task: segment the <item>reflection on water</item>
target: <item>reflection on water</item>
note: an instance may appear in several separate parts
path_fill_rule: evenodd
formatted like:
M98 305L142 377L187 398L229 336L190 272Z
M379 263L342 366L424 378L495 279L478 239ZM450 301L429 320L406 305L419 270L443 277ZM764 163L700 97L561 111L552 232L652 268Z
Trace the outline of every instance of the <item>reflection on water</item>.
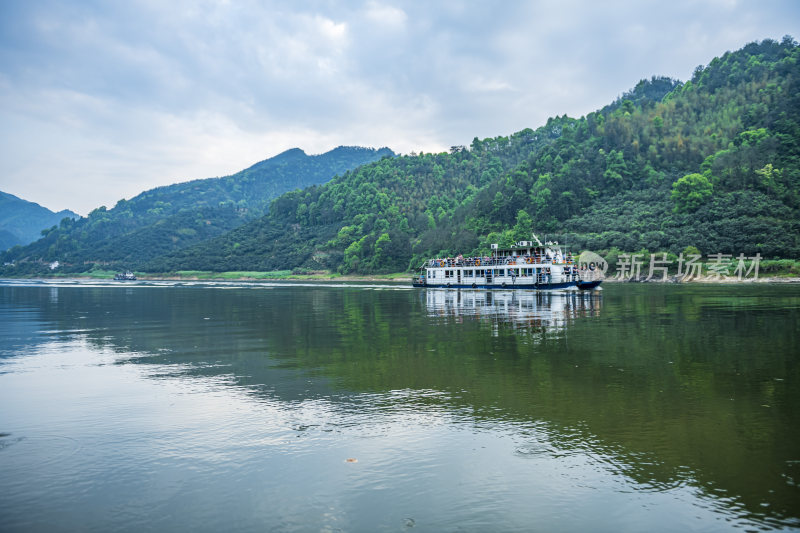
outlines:
M0 411L0 475L7 490L0 499L0 523L9 531L61 528L76 530L399 530L529 530L534 523L548 531L788 529L800 527L800 431L799 288L611 285L600 294L415 290L393 285L207 284L0 283L0 402L7 407Z
M452 317L458 321L464 317L476 318L494 324L494 331L496 335L501 323L520 332L535 334L542 338L546 335L554 336L564 331L570 322L578 318L597 316L601 308L602 300L602 291L565 291L551 292L541 291L511 290L505 291L428 289L423 291L429 316Z

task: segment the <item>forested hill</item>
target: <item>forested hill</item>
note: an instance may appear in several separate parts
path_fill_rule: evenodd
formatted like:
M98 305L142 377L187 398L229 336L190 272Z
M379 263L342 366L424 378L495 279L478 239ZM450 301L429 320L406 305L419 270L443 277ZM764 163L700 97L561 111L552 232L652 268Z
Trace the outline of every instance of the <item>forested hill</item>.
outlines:
M271 200L288 191L326 182L336 175L394 153L388 148L339 147L321 155L307 155L300 149L291 149L230 176L196 180L148 190L129 200L120 200L113 209L101 207L91 212L88 217L75 220L63 220L40 240L28 246L15 248L4 253L4 262L16 261L18 265L5 271L8 275L19 271L24 263L58 260L74 271L89 269L94 264L108 264L116 266L137 265L143 261L219 235L265 213Z
M690 245L705 253L760 254L764 257L800 258L800 47L788 35L780 42L766 40L717 57L685 83L657 77L646 80L603 109L580 118L555 117L536 130L527 129L509 136L473 141L470 147L453 147L449 153L414 155L379 161L347 173L325 185L288 193L273 201L269 214L217 239L149 262L145 267L156 272L184 269L216 270L337 269L342 272L398 271L417 266L425 256L486 252L491 241L505 243L528 237L532 229L580 248L613 254L621 251L681 251Z
M0 191L0 251L16 245L23 245L34 241L41 237L41 231L59 223L64 218L79 218L77 214L68 210L63 210L57 213L37 204Z

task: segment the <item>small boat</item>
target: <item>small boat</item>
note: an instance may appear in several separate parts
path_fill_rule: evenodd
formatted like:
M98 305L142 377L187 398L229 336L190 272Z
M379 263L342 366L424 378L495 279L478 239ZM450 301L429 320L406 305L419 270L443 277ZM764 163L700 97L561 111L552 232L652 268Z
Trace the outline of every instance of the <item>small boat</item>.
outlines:
M578 264L572 254L564 251L558 243L549 241L544 244L533 234L534 241L521 241L508 248L501 248L496 244L491 244L491 255L484 257L464 257L460 254L456 257L429 259L420 266L412 281L413 287L431 287L489 289L578 290L591 290L602 284L602 273L592 265Z
M132 272L128 271L124 273L119 273L115 274L114 279L115 280L121 280L125 281L130 280L136 280L137 278Z

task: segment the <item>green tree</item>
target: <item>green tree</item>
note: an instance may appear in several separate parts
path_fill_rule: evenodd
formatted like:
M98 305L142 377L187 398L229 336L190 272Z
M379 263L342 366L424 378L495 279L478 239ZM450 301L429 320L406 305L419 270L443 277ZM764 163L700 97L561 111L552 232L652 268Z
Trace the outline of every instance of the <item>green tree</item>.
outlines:
M613 150L606 156L606 169L603 175L607 182L614 187L622 184L624 179L628 176L629 171L622 151Z
M516 223L513 229L513 237L516 242L523 240L528 240L531 234L532 230L533 221L530 215L524 210L519 210L516 217Z
M671 198L675 205L674 209L676 213L694 212L709 200L713 194L713 186L709 180L703 175L698 173L693 173L684 176L675 182L672 187Z

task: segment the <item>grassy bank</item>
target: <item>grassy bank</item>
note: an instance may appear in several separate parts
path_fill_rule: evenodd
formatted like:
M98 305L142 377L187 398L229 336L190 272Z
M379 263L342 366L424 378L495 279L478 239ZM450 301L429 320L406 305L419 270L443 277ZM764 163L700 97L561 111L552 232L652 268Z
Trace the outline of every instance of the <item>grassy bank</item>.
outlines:
M301 272L289 270L284 270L264 272L254 271L241 271L219 272L188 270L169 273L156 274L148 273L137 274L141 279L204 280L285 280L353 281L410 281L412 274L406 273L377 274L359 275L345 275L328 271L315 271Z
M407 272L400 272L385 274L344 274L323 270L313 271L296 269L292 270L260 271L235 271L219 272L196 270L184 270L160 273L134 272L139 279L180 280L228 280L232 281L263 280L350 281L397 281L410 282L413 273ZM120 271L97 268L82 272L75 271L69 268L51 270L47 268L14 268L8 266L0 273L0 277L13 278L67 278L112 279ZM758 266L758 281L790 281L800 279L800 261L791 259L762 259ZM622 253L616 249L599 253L608 263L606 279L616 278L621 269L625 271L625 280L631 276L631 257L624 258ZM649 274L650 260L650 253L644 250L635 254L638 266L635 270L639 275L645 277ZM716 281L707 277L715 265L706 258L696 262L702 275L694 281ZM678 257L673 254L667 254L668 277L672 278L678 275ZM731 261L727 268L720 271L723 276L727 274L731 278L737 278L736 261ZM754 275L751 260L743 264L742 278L751 279ZM661 270L657 270L654 277L659 280L662 275ZM658 262L662 256L659 252L655 257Z

